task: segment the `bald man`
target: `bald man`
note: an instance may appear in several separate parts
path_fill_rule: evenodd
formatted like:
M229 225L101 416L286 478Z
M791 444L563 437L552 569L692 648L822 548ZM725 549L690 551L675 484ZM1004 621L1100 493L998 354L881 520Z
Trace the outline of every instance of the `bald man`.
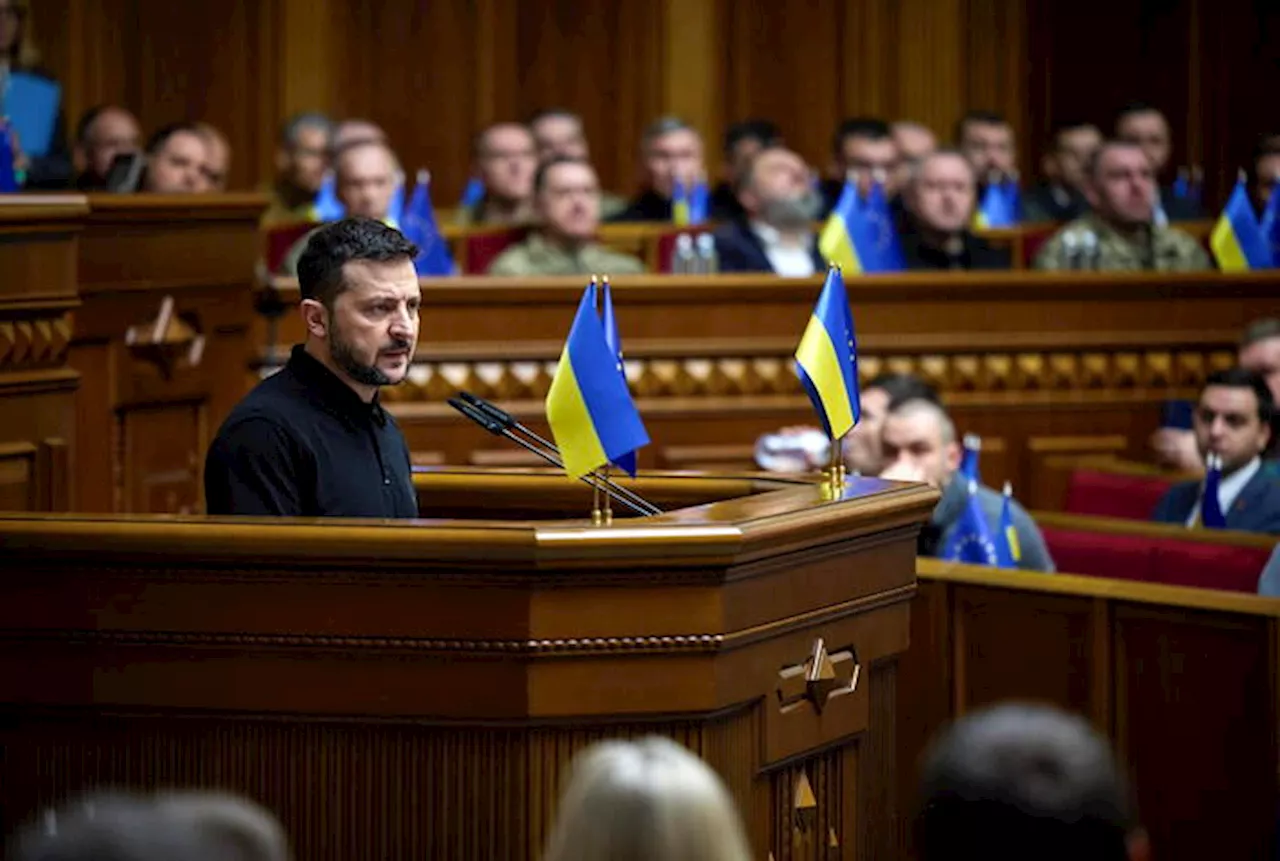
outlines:
M749 163L739 179L738 197L744 216L725 225L714 234L720 270L726 272L768 272L791 277L806 277L824 271L825 264L818 250L812 225L822 206L822 198L812 185L808 166L801 157L789 149L774 146L763 149Z
M538 165L537 146L533 135L525 125L513 122L503 122L488 127L476 137L473 153L475 174L484 181L485 195L475 206L460 210L457 216L459 223L523 225L534 221L534 176Z

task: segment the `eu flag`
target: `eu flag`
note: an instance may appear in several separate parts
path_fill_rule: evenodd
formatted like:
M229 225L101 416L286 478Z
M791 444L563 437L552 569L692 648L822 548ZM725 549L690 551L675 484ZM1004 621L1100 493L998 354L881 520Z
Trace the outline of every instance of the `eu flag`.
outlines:
M430 195L430 173L421 169L417 175L414 189L408 204L401 217L401 229L405 236L419 246L420 252L414 263L418 276L447 276L455 273L454 264L448 246L439 230Z
M1280 178L1274 185L1260 223L1260 230L1270 249L1273 267L1280 268Z
M840 268L832 267L828 272L823 288L795 354L798 375L808 394L825 432L830 439L841 439L860 419L859 388L856 359L856 340L849 302Z
M689 224L702 224L708 220L710 207L710 191L705 178L699 178L693 183L689 195Z
M0 119L0 193L15 192L19 190L14 161L11 133L6 123Z
M887 200L882 182L874 181L862 213L866 245L858 250L864 272L896 272L905 270L905 261L900 240Z
M576 479L647 444L649 439L624 378L617 370L617 354L611 350L595 306L595 288L592 284L584 292L564 347L545 402L548 421L568 475Z
M486 186L481 178L472 176L468 181L465 187L459 204L461 209L471 209L478 205L484 198L486 194Z
M1271 249L1261 230L1248 197L1243 176L1238 181L1222 213L1211 234L1210 245L1221 270L1227 272L1244 271L1268 268L1272 265Z
M626 381L621 342L613 307L609 282L607 276L601 285L602 319L606 341L611 353L616 359L616 368L625 385ZM613 463L634 478L637 471L637 453L633 450L612 459Z
M947 561L990 566L997 566L999 562L995 543L991 535L989 526L977 495L977 483L970 480L967 487L967 497L961 516L947 538L939 557ZM963 477L957 476L952 480L963 481Z

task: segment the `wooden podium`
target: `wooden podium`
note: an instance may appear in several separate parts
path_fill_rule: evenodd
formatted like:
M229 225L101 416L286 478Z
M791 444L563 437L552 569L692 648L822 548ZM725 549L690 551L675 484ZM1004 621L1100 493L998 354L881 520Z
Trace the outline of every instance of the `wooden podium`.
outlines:
M908 644L908 605L915 591L915 536L937 497L923 486L854 478L835 501L817 485L748 476L656 475L632 485L669 513L595 528L583 519L591 491L556 475L439 469L416 476L425 519L408 523L106 515L0 515L0 811L6 831L71 794L93 787L200 786L243 792L278 812L295 841L299 859L536 859L571 755L599 738L661 733L690 747L721 772L739 803L757 858L891 858L900 846L895 763L896 664Z

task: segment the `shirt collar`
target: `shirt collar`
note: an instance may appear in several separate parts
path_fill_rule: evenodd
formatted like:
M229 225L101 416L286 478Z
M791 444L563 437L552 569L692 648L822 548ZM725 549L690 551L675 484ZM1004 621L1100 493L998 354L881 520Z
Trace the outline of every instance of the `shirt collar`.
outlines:
M372 421L381 426L386 424L386 415L380 404L379 394L376 390L372 402L368 403L362 400L356 392L321 362L307 352L303 344L293 346L287 367L304 385L316 403L341 417L362 421Z
M1219 498L1224 511L1232 506L1235 500L1261 468L1261 460L1260 456L1255 456L1249 463L1229 475L1222 478L1219 487Z

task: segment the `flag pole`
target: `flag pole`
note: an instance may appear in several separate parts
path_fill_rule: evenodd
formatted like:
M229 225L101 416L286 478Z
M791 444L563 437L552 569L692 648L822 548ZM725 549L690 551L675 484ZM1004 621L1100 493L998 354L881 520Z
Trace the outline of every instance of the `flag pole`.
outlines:
M611 518L606 494L602 505L601 488L604 482L599 479L603 475L607 477L607 463L603 469L594 470L593 474L597 480L593 482L593 493L591 517L593 525L597 526L608 525ZM598 315L601 307L600 287L600 277L594 273L589 280L592 291L592 311Z

